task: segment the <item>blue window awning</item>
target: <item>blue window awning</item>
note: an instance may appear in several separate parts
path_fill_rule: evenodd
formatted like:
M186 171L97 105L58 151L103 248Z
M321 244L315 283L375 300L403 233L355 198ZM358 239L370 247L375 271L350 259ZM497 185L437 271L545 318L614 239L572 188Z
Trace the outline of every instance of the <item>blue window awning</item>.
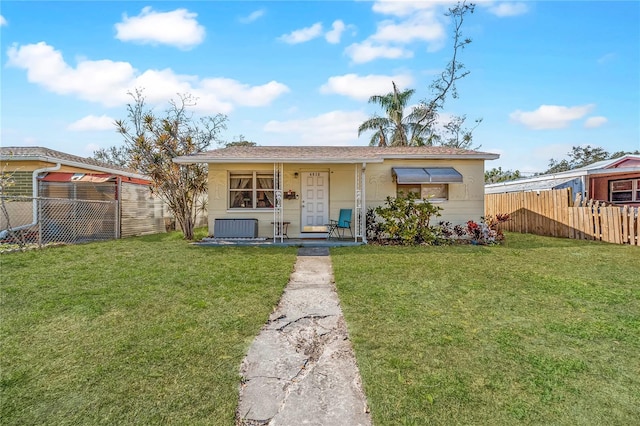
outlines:
M463 177L458 171L451 167L428 167L426 168L392 168L392 172L395 177L398 184L419 184L442 183L463 183Z

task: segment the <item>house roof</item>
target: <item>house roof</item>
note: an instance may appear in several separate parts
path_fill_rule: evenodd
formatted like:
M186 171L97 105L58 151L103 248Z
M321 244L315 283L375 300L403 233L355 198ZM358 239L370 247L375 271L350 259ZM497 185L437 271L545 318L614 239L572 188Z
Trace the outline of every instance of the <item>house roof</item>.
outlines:
M619 164L624 166L623 162L624 163L628 162L633 163L640 162L640 156L636 155L628 154L621 157L595 162L586 166L579 168L573 170L592 170L605 169L618 168Z
M475 159L490 160L499 158L499 154L489 153L455 148L441 147L391 147L347 146L257 146L253 147L239 146L232 146L187 156L175 157L174 162L182 164L207 163L297 163L340 163L381 162L387 159Z
M59 163L68 166L83 168L99 172L112 174L146 180L150 180L147 176L137 173L131 169L114 165L103 163L93 159L78 156L66 153L43 147L0 147L0 161L40 161L54 163Z
M597 175L610 175L632 173L640 173L640 166L635 166L627 167L625 163L633 164L637 161L640 161L640 156L634 155L626 155L619 158L601 161L582 167L563 172L541 175L509 181L485 185L485 193L513 192L542 189L549 189L553 187L569 181L575 178Z
M505 182L504 183L509 185L494 184L486 185L485 190L486 195L487 194L509 192L524 192L540 190L546 190L553 189L557 187L569 185L573 183L578 184L581 182L580 177L557 177L555 178L550 178L543 180L531 180L527 179Z

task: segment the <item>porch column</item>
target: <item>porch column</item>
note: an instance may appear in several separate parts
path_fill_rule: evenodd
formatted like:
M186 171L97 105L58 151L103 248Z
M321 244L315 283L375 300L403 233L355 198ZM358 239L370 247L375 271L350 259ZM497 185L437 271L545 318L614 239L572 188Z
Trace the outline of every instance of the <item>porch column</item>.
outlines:
M366 242L366 209L365 186L365 181L366 163L361 163L363 165L355 164L355 180L354 184L355 190L355 197L354 210L355 214L354 223L354 240L357 241L359 237L363 242Z
M274 179L274 195L275 201L274 205L273 228L273 242L275 243L279 238L279 242L283 242L284 235L283 224L283 181L284 177L283 170L283 163L274 163L274 169L273 173Z

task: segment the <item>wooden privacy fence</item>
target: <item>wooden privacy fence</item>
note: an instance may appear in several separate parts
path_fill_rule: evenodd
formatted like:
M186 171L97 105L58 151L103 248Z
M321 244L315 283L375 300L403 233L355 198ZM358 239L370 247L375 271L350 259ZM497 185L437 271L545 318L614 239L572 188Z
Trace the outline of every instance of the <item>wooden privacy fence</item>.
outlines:
M573 202L570 188L536 192L520 192L485 195L485 216L508 213L512 219L507 222L500 224L501 230L540 235L578 239L599 240L619 244L640 245L640 215L637 207L607 205L603 202L581 200L579 196Z

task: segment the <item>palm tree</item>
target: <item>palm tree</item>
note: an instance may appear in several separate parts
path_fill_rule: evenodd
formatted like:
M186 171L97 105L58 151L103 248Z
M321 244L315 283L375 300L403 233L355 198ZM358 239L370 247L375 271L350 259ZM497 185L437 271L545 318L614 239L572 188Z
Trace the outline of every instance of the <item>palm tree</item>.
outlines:
M386 113L386 117L381 117L376 115L361 124L358 129L358 136L367 131L374 131L370 140L370 146L407 146L424 145L423 134L428 128L420 123L420 118L425 116L424 107L422 105L415 107L409 115L404 116L404 112L411 97L415 93L415 89L407 89L401 92L397 89L396 83L392 81L393 91L384 95L374 95L369 98L369 103L379 104Z

